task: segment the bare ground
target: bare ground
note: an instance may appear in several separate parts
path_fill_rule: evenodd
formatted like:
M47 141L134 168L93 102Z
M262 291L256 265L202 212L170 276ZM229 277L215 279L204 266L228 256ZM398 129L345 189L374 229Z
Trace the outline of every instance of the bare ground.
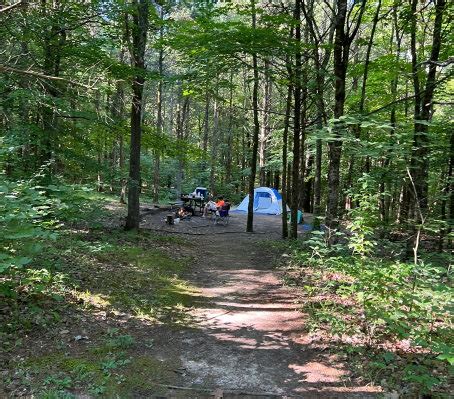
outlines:
M367 386L350 378L348 368L336 354L336 348L313 343L310 335L304 332L305 318L295 302L296 296L292 289L283 285L279 273L275 268L279 254L269 248L269 240L280 239L280 216L255 216L254 234L244 234L245 215L233 212L228 226L216 225L198 216L174 226L163 225L162 221L164 214L147 215L143 221L143 228L160 229L178 234L188 234L198 258L198 263L186 276L189 282L200 289L201 299L191 313L195 321L191 328L185 328L177 332L168 331L164 324L161 328L160 341L155 348L163 360L179 358L181 365L181 372L177 385L197 390L172 389L167 394L190 398L207 397L220 397L229 398L238 397L273 398L277 397L332 398L376 398L381 391L379 387ZM201 396L204 391L209 396Z
M165 314L154 321L142 317L127 307L117 307L113 293L117 283L127 286L126 294L143 293L137 297L147 299L144 293L153 290L153 274L146 278L138 265L124 263L120 260L101 259L103 263L89 264L86 271L78 276L82 290L91 290L90 303L69 303L61 310L62 321L51 329L31 331L20 338L21 344L0 353L0 375L6 383L0 390L0 397L29 397L33 383L51 374L61 379L67 375L70 366L74 385L69 389L76 397L86 399L98 397L85 386L77 384L73 371L82 368L99 374L100 361L106 361L106 353L97 354L105 345L109 332L115 329L125 336L131 336L136 343L124 353L132 359L131 364L112 371L111 382L129 366L127 377L118 383L121 390L112 397L106 392L103 397L135 398L242 399L303 398L374 398L381 393L380 387L368 386L361 380L354 378L333 344L320 343L305 331L305 317L296 301L297 293L283 285L278 265L282 254L272 248L271 242L280 238L280 216L255 216L253 235L245 233L245 215L232 213L229 225L214 225L211 221L198 216L174 226L164 224L166 212L143 209L142 229L160 232L164 239L170 236L183 237L187 245L180 245L179 241L151 241L176 261L182 257L194 259L189 268L178 280L185 279L191 288L190 295L182 294L177 285L169 285L167 289L176 289L175 294L190 300L178 312ZM118 216L109 219L97 236L85 229L86 242L97 244L99 234L123 234L119 228L125 209L113 203L110 211ZM111 300L111 305L103 303L102 298ZM37 369L34 375L30 370L31 365ZM154 256L150 245L150 259ZM98 303L91 303L98 298L102 300ZM145 301L144 308L151 303Z

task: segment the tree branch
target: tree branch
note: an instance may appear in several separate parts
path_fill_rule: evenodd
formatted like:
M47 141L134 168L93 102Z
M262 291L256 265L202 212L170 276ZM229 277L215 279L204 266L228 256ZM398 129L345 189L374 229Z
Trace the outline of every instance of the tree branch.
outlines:
M22 5L24 4L23 0L13 4L2 8L0 8L0 13L6 12L12 9Z
M0 64L0 71L7 72L15 73L17 74L33 76L37 78L54 81L58 81L72 85L82 87L87 89L91 89L96 90L95 88L69 79L54 76L46 75L40 72L29 70L23 70L15 68Z

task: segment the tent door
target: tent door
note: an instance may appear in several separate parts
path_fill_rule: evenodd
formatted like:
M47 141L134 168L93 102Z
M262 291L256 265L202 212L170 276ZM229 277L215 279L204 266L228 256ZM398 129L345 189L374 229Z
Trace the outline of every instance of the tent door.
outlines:
M272 201L271 196L269 193L263 192L258 192L255 197L254 200L254 207L256 210L259 209L268 209L271 205Z

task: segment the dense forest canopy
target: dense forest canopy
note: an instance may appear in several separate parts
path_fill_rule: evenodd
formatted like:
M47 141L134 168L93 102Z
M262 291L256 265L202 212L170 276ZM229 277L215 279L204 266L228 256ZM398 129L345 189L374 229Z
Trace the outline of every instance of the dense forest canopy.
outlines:
M81 198L92 190L117 199L128 208L123 226L129 231L140 228L140 204L166 205L203 185L214 195L223 195L236 204L260 186L276 188L283 196L282 237L298 238L298 211L314 215L313 227L324 238L326 254L343 244L362 262L378 250L391 253L394 243L379 249L378 240L398 241L402 248L400 260L424 270L425 261L421 251L430 250L441 255L440 280L446 283L451 258L454 216L454 131L452 112L454 92L452 6L448 0L399 0L187 1L113 0L109 1L15 0L0 2L0 198L1 220L0 295L13 296L18 278L42 250L42 243L54 240L63 220L77 220ZM416 291L416 272L407 272L405 279L411 292ZM250 199L246 230L254 231L254 213Z
M2 9L2 81L2 161L5 179L30 178L38 172L48 181L96 184L100 190L125 194L126 187L139 178L142 200L166 201L199 185L207 185L213 194L225 194L237 201L256 184L284 188L290 208L326 215L327 225L333 227L354 205L354 198L366 183L379 206L375 210L382 226L423 219L428 214L442 226L453 217L453 202L450 198L452 167L452 127L450 119L452 89L449 22L452 11L445 1L309 2L154 2L45 2L15 2ZM140 97L140 123L131 119L130 110ZM128 181L128 166L138 170Z

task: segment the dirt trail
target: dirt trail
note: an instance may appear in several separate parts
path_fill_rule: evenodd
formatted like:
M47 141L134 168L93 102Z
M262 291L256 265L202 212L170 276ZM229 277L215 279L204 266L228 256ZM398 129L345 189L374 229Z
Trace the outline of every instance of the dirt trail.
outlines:
M244 215L234 214L229 226L210 226L206 236L194 241L201 261L188 277L189 281L200 289L203 299L193 312L197 327L180 331L177 337L172 333L171 350L161 354L165 359L170 355L179 357L183 371L179 385L195 388L228 391L245 391L263 395L255 396L224 394L223 398L238 397L272 398L279 397L330 398L375 398L379 390L375 387L356 386L348 378L347 368L329 349L311 346L309 337L303 332L305 320L294 301L296 295L288 288L283 286L275 267L275 254L266 249L266 240L279 238L279 218L263 216L256 218L255 229L258 234L232 234L209 236L214 231L241 231L244 225ZM205 397L188 391L183 396L190 398Z

